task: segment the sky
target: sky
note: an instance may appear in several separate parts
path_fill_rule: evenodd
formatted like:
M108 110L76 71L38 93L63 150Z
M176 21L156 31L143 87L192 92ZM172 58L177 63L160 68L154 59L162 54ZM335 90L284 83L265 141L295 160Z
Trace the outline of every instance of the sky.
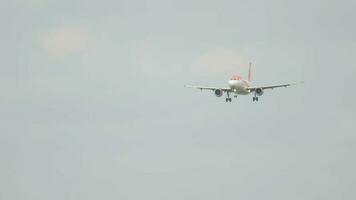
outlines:
M188 0L173 1L155 0L106 0L102 1L62 0L1 0L0 5L0 91L0 199L23 200L71 200L112 199L135 200L143 199L202 200L258 199L275 200L356 199L356 173L356 127L355 58L356 52L355 1L341 0L264 1L260 0ZM252 96L240 96L231 103L225 103L224 97L218 98L211 92L184 88L185 84L225 87L230 77L237 73L247 78L248 62L253 62L253 85L306 81L302 85L266 91L258 103L252 101Z

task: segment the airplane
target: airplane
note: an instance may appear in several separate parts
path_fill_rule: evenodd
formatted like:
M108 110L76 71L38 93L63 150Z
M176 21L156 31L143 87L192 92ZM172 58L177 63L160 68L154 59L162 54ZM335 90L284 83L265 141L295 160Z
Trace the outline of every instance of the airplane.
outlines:
M230 98L230 94L233 94L235 99L236 97L237 99L237 95L247 95L252 93L254 94L253 99L254 102L259 100L259 97L263 95L264 94L264 90L290 86L299 83L288 83L284 84L270 85L255 87L251 86L252 76L252 63L249 63L248 78L247 80L243 79L242 77L238 75L234 75L228 82L228 87L211 87L197 86L187 85L184 87L193 88L194 88L202 90L209 90L214 92L215 96L220 97L225 93L227 94L227 98L224 100L227 102L232 102L232 98ZM302 82L298 82L300 83L304 83L303 80Z

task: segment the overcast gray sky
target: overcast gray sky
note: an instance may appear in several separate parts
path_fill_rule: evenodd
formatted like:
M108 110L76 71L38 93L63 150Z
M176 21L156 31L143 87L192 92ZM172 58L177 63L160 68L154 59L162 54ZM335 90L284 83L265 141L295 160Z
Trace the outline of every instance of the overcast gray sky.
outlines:
M132 1L124 0L85 1L79 0L1 0L0 5L0 90L0 200L92 200L96 199L151 200L211 200L224 199L275 200L356 199L356 158L356 99L355 86L356 26L356 2L344 0L303 0L299 1L227 0ZM184 84L198 84L210 86L226 86L228 79L236 72L246 77L248 61L254 62L254 85L304 80L306 84L265 92L258 103L252 103L252 96L242 96L227 105L224 98L217 98L210 92L204 92L183 88Z

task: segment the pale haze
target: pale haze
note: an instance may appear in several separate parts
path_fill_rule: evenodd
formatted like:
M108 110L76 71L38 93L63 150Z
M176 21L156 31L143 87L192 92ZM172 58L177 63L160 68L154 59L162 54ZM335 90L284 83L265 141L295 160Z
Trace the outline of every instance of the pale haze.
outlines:
M60 0L1 0L0 5L0 177L0 200L94 200L98 199L143 200L234 200L238 199L263 200L351 200L356 199L356 95L355 91L356 79L356 1L340 0L303 0L299 1L227 0L215 1L205 0L148 1L109 0L105 1ZM302 85L266 91L259 102L252 102L252 96L240 96L231 103L225 103L224 97L218 98L211 92L185 88L185 84L226 87L228 79L237 72L246 78L249 61L253 62L253 84L258 85L305 81Z

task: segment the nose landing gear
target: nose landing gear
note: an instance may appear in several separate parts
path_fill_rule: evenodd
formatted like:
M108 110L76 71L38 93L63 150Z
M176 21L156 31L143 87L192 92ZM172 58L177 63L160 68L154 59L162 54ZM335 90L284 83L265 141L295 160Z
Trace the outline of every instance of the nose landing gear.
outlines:
M253 101L258 101L258 97L254 96L256 97L253 97Z

